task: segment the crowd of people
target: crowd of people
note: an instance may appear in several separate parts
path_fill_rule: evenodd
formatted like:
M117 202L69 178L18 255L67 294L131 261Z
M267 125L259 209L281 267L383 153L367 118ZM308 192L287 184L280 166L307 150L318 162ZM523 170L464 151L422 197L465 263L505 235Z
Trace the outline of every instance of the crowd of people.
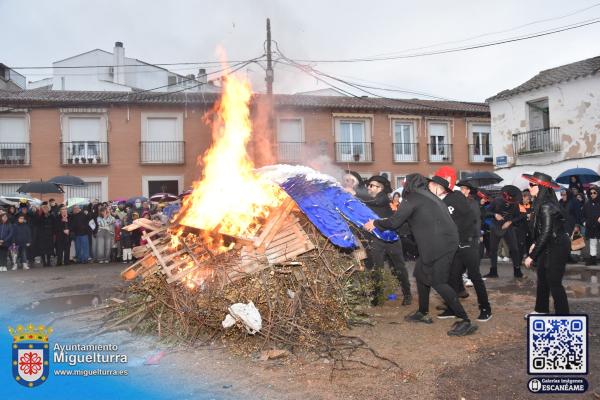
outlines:
M0 210L0 272L21 268L28 269L37 262L46 267L57 265L66 265L74 263L106 263L119 261L126 263L134 261L131 249L143 243L141 230L126 231L121 228L130 224L138 218L146 218L165 224L169 221L163 210L163 206L139 199L132 204L124 202L100 203L97 199L87 204L78 204L68 207L63 204L58 204L53 198L38 207L24 199L16 206L9 206Z
M406 318L411 322L433 323L429 311L429 295L432 288L443 298L444 306L437 318L458 318L448 334L452 336L463 336L475 332L477 328L471 321L459 299L467 297L464 286L474 286L480 313L476 320L484 322L492 318L492 310L484 280L498 278L499 253L503 261L511 261L514 279L523 279L522 267L536 267L537 279L536 303L532 313L550 314L550 295L553 299L555 312L559 314L569 314L567 295L562 284L566 264L572 255L571 240L578 235L584 235L589 245L589 255L586 259L586 264L595 264L600 230L600 203L598 197L598 187L591 185L586 191L575 177L568 191L563 191L560 202L555 194L560 187L549 175L537 172L532 175L524 174L523 178L529 181L529 189L522 190L513 185L506 185L495 195L476 186L467 180L457 182L455 169L442 166L430 179L418 174L408 175L402 191L393 192L388 179L377 174L364 182L358 173L348 171L341 181L344 189L362 200L379 218L366 223L364 227L371 234L363 235L361 241L368 254L366 265L371 272L374 286L373 305L381 304L383 263L387 260L391 271L399 280L404 297L402 305L410 305L412 301L408 276L404 260L410 257L416 258L414 273L417 286L418 310ZM372 233L376 230L396 230L401 240L394 242L385 242ZM490 271L483 277L480 272L480 260L485 257L490 258Z

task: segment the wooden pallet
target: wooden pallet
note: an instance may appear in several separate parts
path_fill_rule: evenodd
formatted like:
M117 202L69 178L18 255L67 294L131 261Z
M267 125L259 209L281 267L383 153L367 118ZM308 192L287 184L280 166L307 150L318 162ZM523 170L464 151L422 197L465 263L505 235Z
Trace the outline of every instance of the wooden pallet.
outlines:
M224 282L231 282L264 269L270 265L284 263L289 261L302 254L315 248L309 237L300 224L298 218L292 213L296 206L292 199L288 198L282 205L270 213L265 223L255 237L234 237L226 235L236 243L236 249L240 251L240 258L238 264L224 272ZM134 229L142 227L147 231L141 237L148 243L144 246L140 246L135 249L135 253L144 257L121 273L124 279L133 279L137 276L145 277L149 274L159 272L165 274L168 282L184 281L192 273L202 272L203 268L210 266L210 259L214 256L201 240L201 235L192 245L182 238L180 247L172 248L169 234L164 234L165 230L151 228L147 221L141 221Z

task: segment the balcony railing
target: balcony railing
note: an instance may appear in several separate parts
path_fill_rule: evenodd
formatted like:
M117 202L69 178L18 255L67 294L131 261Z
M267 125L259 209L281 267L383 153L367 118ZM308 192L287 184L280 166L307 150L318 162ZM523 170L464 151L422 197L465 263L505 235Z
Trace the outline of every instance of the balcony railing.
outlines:
M490 143L486 144L472 144L468 145L469 157L469 161L472 163L493 163L492 149Z
M533 130L527 132L517 133L512 135L513 143L513 147L516 155L524 155L560 151L560 144L559 127L551 127L549 128Z
M418 148L418 143L393 143L393 161L397 163L402 163L407 162L407 163L419 161Z
M277 160L280 162L299 162L303 160L305 144L304 142L277 142Z
M80 166L107 165L109 162L109 147L108 142L90 141L73 141L69 142L60 142L61 162L62 165L76 165Z
M428 148L429 162L434 163L448 163L452 162L452 144L428 144Z
M27 166L31 165L30 143L20 142L0 142L0 167L10 167Z
M336 142L335 145L336 162L351 163L370 163L374 161L373 152L373 143L367 142Z
M140 143L140 164L185 164L185 141L144 141Z

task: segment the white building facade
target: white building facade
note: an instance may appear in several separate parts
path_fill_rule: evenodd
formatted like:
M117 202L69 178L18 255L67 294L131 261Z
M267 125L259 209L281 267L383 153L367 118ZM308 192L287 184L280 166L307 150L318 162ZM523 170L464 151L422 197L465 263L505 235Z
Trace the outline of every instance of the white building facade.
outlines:
M555 178L566 169L578 167L585 167L600 173L600 57L597 57L543 71L530 80L514 89L504 91L487 100L490 107L493 152L496 171L508 184L524 173L530 173L537 170L548 174Z
M53 76L36 82L29 82L28 89L45 88L56 90L101 91L123 91L150 90L164 92L180 91L205 92L217 92L221 89L207 81L206 70L200 69L197 76L193 75L180 75L158 66L125 56L125 49L122 42L116 42L112 53L100 49L96 49L61 60L53 63Z

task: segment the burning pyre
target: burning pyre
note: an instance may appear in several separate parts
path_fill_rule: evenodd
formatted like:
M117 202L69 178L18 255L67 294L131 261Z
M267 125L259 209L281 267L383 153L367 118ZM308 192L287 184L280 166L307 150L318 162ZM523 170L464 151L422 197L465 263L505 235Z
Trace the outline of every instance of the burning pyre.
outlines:
M353 253L341 251L322 235L299 210L296 204L278 185L256 173L254 166L245 150L252 133L249 105L252 94L249 83L230 76L225 82L222 98L212 115L213 145L202 158L202 178L193 184L193 193L185 199L182 208L169 228L153 226L150 221L138 220L126 229L144 229L143 239L148 243L133 250L139 260L121 274L124 278L133 281L128 291L128 301L118 317L120 325L127 324L129 329L144 333L153 332L164 338L191 343L220 337L231 343L239 343L240 337L249 338L243 329L223 330L222 322L231 304L253 302L262 316L263 324L257 335L261 340L245 340L252 347L274 344L315 348L347 326L357 299L355 282L360 261Z

